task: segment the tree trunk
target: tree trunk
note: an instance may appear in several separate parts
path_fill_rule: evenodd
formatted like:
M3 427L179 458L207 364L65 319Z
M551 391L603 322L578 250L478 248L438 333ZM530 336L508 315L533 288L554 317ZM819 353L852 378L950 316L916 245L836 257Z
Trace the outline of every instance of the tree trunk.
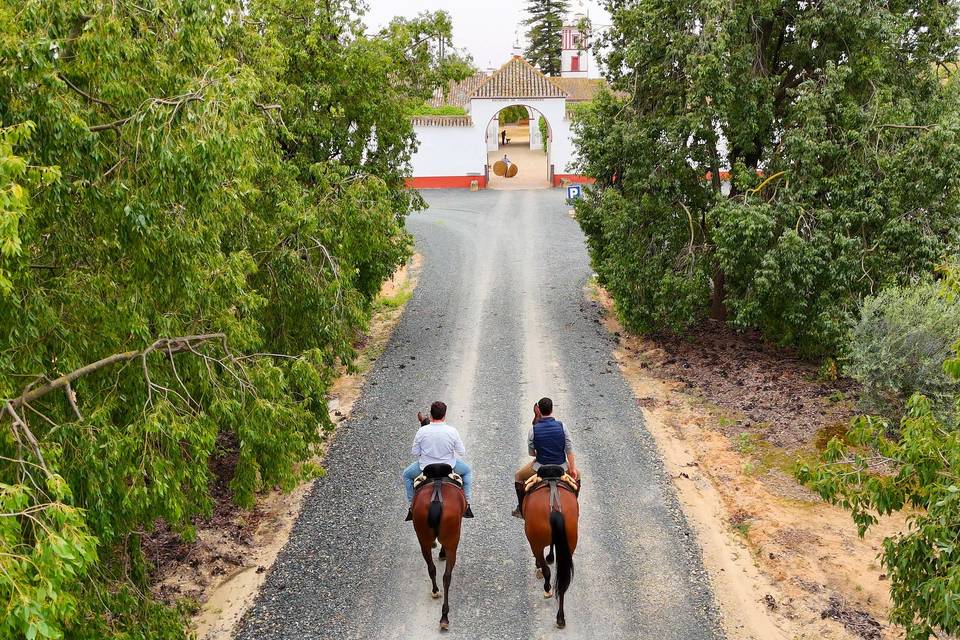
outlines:
M718 265L715 269L712 279L711 305L710 316L711 319L725 322L727 318L727 310L725 304L725 277L722 270Z

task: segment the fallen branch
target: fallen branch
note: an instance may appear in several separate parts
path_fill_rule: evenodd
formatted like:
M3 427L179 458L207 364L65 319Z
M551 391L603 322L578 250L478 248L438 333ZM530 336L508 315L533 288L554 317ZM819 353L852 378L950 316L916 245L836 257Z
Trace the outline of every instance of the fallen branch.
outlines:
M20 396L5 400L5 410L12 417L18 420L16 410L56 390L67 389L72 382L84 376L117 363L131 361L141 357L145 360L146 356L155 351L161 349L171 354L191 350L192 345L212 340L221 340L225 342L226 336L222 333L214 333L159 339L144 349L117 353L86 365L50 381L43 385L33 389L28 386Z

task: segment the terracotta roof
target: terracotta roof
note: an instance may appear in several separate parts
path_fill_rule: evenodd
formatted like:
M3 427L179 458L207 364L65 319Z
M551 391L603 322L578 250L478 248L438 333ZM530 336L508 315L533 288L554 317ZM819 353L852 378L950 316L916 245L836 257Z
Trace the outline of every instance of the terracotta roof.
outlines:
M433 115L426 116L415 116L411 117L412 124L416 126L460 127L473 127L472 118L468 115L455 116Z
M502 66L475 90L471 97L476 98L565 98L567 94L538 70L520 56L515 56Z
M457 106L463 108L467 107L471 96L478 86L487 80L490 76L483 72L479 72L473 76L469 77L458 83L450 79L445 95L441 89L437 89L429 102L430 105L435 107L446 106Z
M607 86L603 79L559 77L550 77L549 80L559 88L566 93L568 101L573 102L590 101L603 87Z

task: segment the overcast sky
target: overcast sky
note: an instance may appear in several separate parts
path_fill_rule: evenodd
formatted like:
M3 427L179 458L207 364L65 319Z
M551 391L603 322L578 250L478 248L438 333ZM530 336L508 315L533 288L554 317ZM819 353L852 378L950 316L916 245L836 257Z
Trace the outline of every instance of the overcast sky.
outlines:
M388 23L393 16L400 15L410 17L427 10L445 10L451 15L453 23L453 40L455 46L466 49L480 68L498 67L508 60L512 53L516 35L525 31L521 22L525 17L525 0L367 0L370 9L364 19L369 29L375 30ZM578 10L588 14L593 24L600 26L608 23L609 19L597 0L571 0L571 10ZM595 63L591 58L589 69L590 77L600 77Z

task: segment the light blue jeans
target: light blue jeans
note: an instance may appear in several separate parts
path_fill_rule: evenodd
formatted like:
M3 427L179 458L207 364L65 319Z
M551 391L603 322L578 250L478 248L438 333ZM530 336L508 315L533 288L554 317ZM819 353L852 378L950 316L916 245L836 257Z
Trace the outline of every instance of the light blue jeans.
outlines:
M463 486L465 497L468 503L471 502L472 492L472 471L469 465L461 459L457 459L453 471L461 476L463 480ZM402 476L405 486L406 494L408 502L412 501L414 493L414 480L422 472L418 462L414 462L403 471Z

